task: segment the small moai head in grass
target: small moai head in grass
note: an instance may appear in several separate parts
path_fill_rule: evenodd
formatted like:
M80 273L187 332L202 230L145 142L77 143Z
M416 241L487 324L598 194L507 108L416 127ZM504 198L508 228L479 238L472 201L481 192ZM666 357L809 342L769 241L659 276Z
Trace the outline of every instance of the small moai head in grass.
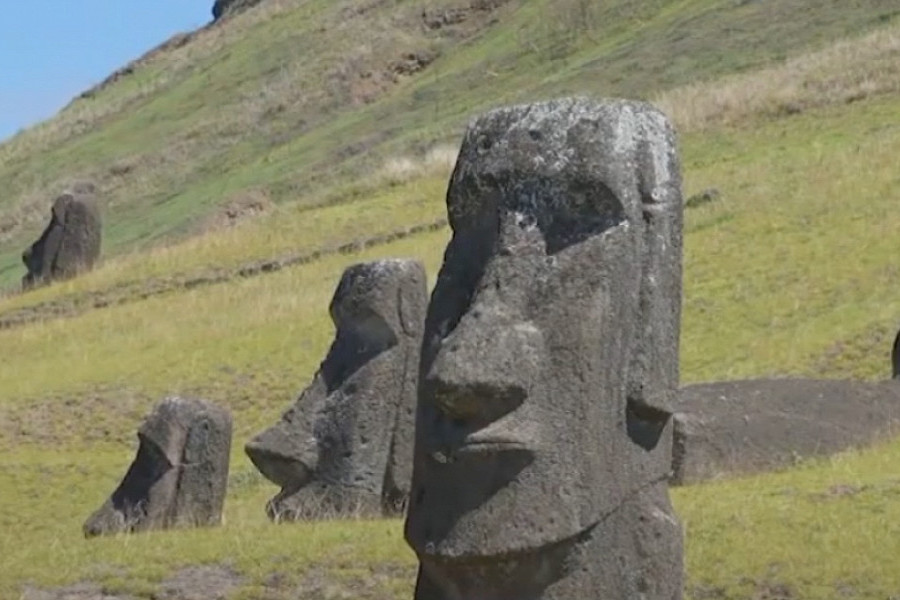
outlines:
M410 486L417 373L427 296L424 266L413 260L381 260L350 266L343 274L330 305L330 315L337 331L330 349L312 382L276 424L262 432L247 444L246 452L263 475L283 488L269 503L266 511L273 520L298 520L363 513L398 514L405 506Z
M111 496L85 523L83 529L86 537L108 534L156 529L218 525L221 521L228 476L232 429L231 415L227 410L202 400L171 397L160 402L142 424L138 432L139 445L137 454L121 483Z
M64 193L55 200L52 208L50 221L41 236L23 252L22 259L28 271L22 280L23 289L28 289L50 281L69 278L92 268L99 256L101 241L101 222L99 213L92 199L93 185L80 185L70 192Z
M669 503L666 482L671 463L670 407L678 382L678 346L681 294L681 183L673 130L663 115L647 104L625 101L596 102L570 99L494 110L475 120L466 133L446 200L452 234L428 309L421 360L413 482L405 535L420 560L417 600L621 598L675 599L681 594L681 530Z

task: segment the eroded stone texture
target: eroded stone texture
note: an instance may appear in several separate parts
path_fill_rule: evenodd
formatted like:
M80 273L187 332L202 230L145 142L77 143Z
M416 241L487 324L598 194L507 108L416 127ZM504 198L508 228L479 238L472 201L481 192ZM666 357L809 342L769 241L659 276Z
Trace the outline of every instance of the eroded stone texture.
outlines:
M802 459L828 455L864 445L900 432L900 383L895 381L871 382L836 380L778 379L720 382L691 385L682 389L675 406L674 449L672 483L680 484L788 467Z
M101 242L101 221L99 212L90 197L92 186L65 193L56 199L51 210L51 219L40 238L24 251L22 259L28 271L22 282L23 288L27 289L54 280L70 278L85 270L90 270L99 257Z
M232 420L229 412L206 401L173 397L163 400L145 420L138 431L139 445L137 455L121 483L109 499L83 524L86 537L120 532L167 528L216 525L220 523L227 485L232 429Z
M674 134L665 117L647 104L625 101L563 100L496 110L477 119L467 130L448 194L448 213L453 232L428 310L421 361L412 493L405 534L420 560L417 600L485 600L615 598L673 599L682 597L682 532L668 499L667 480L671 462L671 405L677 386L681 280L682 197Z
M283 488L269 503L266 511L274 520L295 520L363 513L397 513L405 509L411 477L414 416L416 397L417 372L427 297L425 270L420 263L410 260L385 260L351 266L344 273L329 307L337 336L313 381L277 424L256 436L245 448L252 461L266 477Z

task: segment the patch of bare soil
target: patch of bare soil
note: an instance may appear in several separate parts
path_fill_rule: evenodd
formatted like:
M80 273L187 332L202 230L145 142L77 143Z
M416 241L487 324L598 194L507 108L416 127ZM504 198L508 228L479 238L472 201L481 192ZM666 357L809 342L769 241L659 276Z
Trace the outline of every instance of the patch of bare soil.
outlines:
M508 0L470 0L470 2L449 4L445 6L425 9L421 12L421 23L427 30L455 37L464 37L472 34L496 22L495 11L510 2Z
M131 596L112 594L108 593L100 586L94 583L84 582L61 588L48 590L30 587L26 587L23 591L22 600L138 600Z
M415 566L389 564L367 569L354 569L350 572L324 567L315 567L307 571L299 580L281 573L272 573L263 580L260 595L252 596L260 600L294 600L298 598L314 598L318 600L395 600L398 588L408 587L407 597L412 593L416 574ZM183 568L164 580L155 591L148 596L137 597L107 593L99 584L86 582L55 589L40 589L29 587L24 590L22 600L226 600L245 585L245 579L233 570L221 565L206 565Z
M226 600L232 592L237 590L243 584L243 578L231 569L218 565L205 565L188 567L180 570L168 578L162 583L158 592L152 595L152 600Z
M384 64L384 54L372 55L347 56L343 62L328 73L327 78L336 96L355 105L369 104L374 102L404 79L422 72L441 55L440 44L430 42L422 45L429 46L403 52L396 58ZM407 13L398 18L398 26L403 29L422 29L429 40L445 39L457 43L467 39L500 21L496 11L511 0L469 0ZM375 0L356 7L347 7L342 12L345 18L356 18L383 4L385 0Z
M756 582L756 588L751 600L794 600L798 598L793 592L790 586L782 583L774 582L765 581L761 582Z
M263 190L246 190L232 197L215 213L208 218L201 227L202 233L233 227L271 212L276 206Z
M396 588L398 583L408 583L411 596L417 571L414 566L384 565L359 573L347 574L324 568L314 568L307 571L299 584L289 590L270 589L271 594L284 594L267 596L265 600L286 600L296 598L314 598L326 600L393 600L397 597Z

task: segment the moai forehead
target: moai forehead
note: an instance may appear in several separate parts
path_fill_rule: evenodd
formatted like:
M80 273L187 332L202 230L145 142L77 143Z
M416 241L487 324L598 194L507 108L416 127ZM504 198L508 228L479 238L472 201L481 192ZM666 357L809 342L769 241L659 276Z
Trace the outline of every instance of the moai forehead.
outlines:
M377 317L396 335L421 329L416 313L416 303L420 302L421 288L425 281L425 274L422 265L416 261L404 259L384 259L350 266L343 273L329 307L330 315L337 328L353 327L357 321Z
M600 104L584 99L565 99L538 104L495 110L475 120L466 133L448 195L448 212L454 231L492 221L492 214L503 211L515 211L533 219L546 238L549 253L581 241L623 216L635 220L647 206L680 203L680 178L673 131L664 115L642 103L622 100Z

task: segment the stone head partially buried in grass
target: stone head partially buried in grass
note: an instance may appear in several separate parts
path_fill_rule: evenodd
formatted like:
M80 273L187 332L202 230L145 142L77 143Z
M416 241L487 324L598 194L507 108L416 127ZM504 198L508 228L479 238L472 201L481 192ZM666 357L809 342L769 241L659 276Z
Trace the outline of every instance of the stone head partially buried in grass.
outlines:
M138 432L139 445L137 454L121 483L106 502L86 520L83 530L87 537L108 534L170 528L218 525L221 521L228 476L232 429L232 420L228 410L203 400L175 397L170 397L159 403L141 425Z
M28 271L22 281L23 289L28 289L55 280L70 278L84 271L90 270L99 257L101 242L101 221L99 212L92 198L94 187L88 184L76 186L73 191L64 193L55 200L51 210L50 221L40 237L23 252L22 260Z
M314 379L280 421L258 435L245 446L249 456L260 472L283 489L268 503L267 512L273 520L293 520L366 513L397 513L405 507L410 485L417 372L427 295L424 266L413 260L383 260L351 266L344 272L329 308L336 330L335 340Z
M477 119L467 130L448 194L448 213L453 232L428 310L421 361L413 482L405 535L421 561L416 600L484 600L614 598L680 599L682 533L669 503L666 482L671 460L670 403L677 386L681 280L681 189L673 131L663 115L646 104L624 101L563 100L496 110Z

